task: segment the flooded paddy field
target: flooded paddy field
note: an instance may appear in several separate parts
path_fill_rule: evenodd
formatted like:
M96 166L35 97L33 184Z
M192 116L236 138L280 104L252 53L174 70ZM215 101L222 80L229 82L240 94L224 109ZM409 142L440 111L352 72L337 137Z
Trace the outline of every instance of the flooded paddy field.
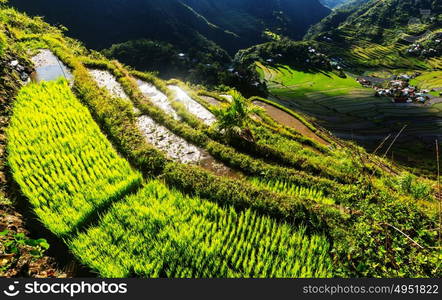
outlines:
M137 121L138 126L146 139L148 143L152 144L157 148L165 153L169 158L182 163L196 163L200 161L203 155L199 148L187 142L187 141L171 132L165 127L156 123L153 119L145 115L141 116Z
M239 172L235 171L214 159L207 151L192 144L172 132L167 128L156 122L147 115L140 115L137 120L137 125L147 142L166 154L171 159L181 163L198 165L220 176L239 177ZM99 87L106 89L112 96L124 99L131 103L131 100L115 77L109 71L93 69L88 71L97 83ZM141 80L137 80L138 86L143 95L144 95L162 110L177 120L181 120L173 108L167 96L151 84ZM216 121L215 117L201 105L192 99L183 91L179 89L184 95L180 94L181 98L190 104L191 112L195 112L202 113L204 120L209 120ZM134 107L134 111L139 115L141 114L139 110Z
M156 88L155 86L139 79L136 79L137 83L140 90L144 96L145 96L157 106L176 120L181 120L172 106L167 96Z
M112 96L123 99L132 104L132 102L129 97L125 92L122 86L110 72L106 70L88 69L89 73L95 81L99 87L107 90ZM133 112L138 115L141 112L133 105Z
M235 171L214 159L206 150L198 147L188 142L184 139L176 135L165 127L156 123L154 120L147 116L144 115L138 118L137 123L147 142L163 152L171 159L181 163L198 165L220 176L237 177L241 176L239 172Z
M33 56L31 59L35 67L35 71L31 75L31 79L36 82L46 81L50 81L55 80L61 78L66 78L69 82L73 83L73 76L69 69L48 49L40 49L37 55Z
M104 88L105 89L112 95L116 97L124 99L128 101L130 101L130 99L126 93L124 91L121 85L116 79L109 71L95 69L91 69L90 68L89 73L93 78L96 82L100 88Z
M205 124L209 126L213 125L217 121L214 115L202 105L190 97L184 90L177 86L173 85L169 85L168 88L176 94L175 100L183 104L187 110L187 111L201 119Z

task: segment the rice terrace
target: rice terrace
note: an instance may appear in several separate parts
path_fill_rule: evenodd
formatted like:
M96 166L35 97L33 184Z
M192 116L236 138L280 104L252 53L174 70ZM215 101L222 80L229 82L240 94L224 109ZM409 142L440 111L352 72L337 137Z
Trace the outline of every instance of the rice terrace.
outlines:
M0 277L67 278L83 277L118 278L441 278L442 274L442 193L440 189L440 143L442 135L442 7L439 1L423 0L419 9L408 4L412 0L266 1L271 15L252 10L248 0L239 0L227 10L223 1L134 1L135 10L147 14L136 30L123 23L117 32L103 32L103 38L83 26L86 18L105 18L86 1L80 0L76 9L66 2L66 11L80 15L77 23L62 11L52 14L48 1L0 1L0 167ZM139 23L129 4L111 0L107 12L117 20L121 11ZM306 24L296 21L294 2L315 12ZM418 16L420 24L402 20ZM149 18L153 6L160 17ZM161 26L158 33L143 27ZM160 38L168 32L176 41ZM391 9L396 9L398 16L389 19ZM225 20L221 20L216 11L225 11ZM178 27L176 19L190 22ZM426 16L428 6L433 14Z

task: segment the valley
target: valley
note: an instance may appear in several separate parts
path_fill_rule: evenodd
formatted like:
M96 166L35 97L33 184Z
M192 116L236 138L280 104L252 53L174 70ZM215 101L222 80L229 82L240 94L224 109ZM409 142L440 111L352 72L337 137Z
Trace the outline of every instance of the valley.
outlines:
M296 110L304 114L314 122L342 138L353 141L371 151L377 150L384 138L394 137L406 126L391 148L390 158L410 170L428 176L434 176L436 170L434 163L435 151L434 142L441 139L440 117L441 85L439 78L442 59L441 26L441 6L433 1L422 1L419 6L410 8L410 1L349 1L310 29L304 40L309 45L307 51L313 53L296 61L286 53L280 58L283 47L272 45L256 62L242 58L251 68L255 68L260 80L266 83L269 92L278 103ZM394 97L375 97L375 89L387 89L394 79L401 76L412 77L407 84L410 88L426 91L427 97L424 103L392 103ZM327 59L319 65L313 65L315 55ZM256 48L245 52L251 57L263 50ZM358 83L362 78L369 83L368 87ZM296 45L291 45L292 51L300 53Z
M330 131L335 135L343 139L353 141L371 151L375 150L386 137L393 137L406 125L406 130L401 134L391 150L390 157L403 165L419 169L426 174L430 170L434 170L433 151L434 141L441 138L441 118L440 103L442 99L437 90L425 104L417 103L392 103L392 98L386 97L376 97L374 88L364 88L356 81L357 77L348 76L344 79L332 74L311 74L296 71L287 66L281 66L274 68L257 64L258 71L266 82L270 92L275 102L309 116L314 122ZM434 80L434 71L415 78L412 83L420 87L430 90L437 87L438 80ZM420 145L418 153L413 153L409 146L411 142Z

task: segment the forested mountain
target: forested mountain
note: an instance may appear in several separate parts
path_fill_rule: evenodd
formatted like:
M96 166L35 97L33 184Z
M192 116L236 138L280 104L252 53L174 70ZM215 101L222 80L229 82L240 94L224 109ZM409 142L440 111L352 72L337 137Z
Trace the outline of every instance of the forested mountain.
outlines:
M307 36L311 37L328 32L336 32L342 30L349 29L357 34L358 37L367 37L373 40L381 40L385 38L392 38L388 34L396 31L413 29L417 31L424 29L425 26L415 26L415 28L407 28L411 25L419 24L423 25L436 24L441 20L440 14L442 13L442 2L435 0L421 0L417 1L413 0L354 0L336 10L331 14L319 23L312 27Z
M377 68L381 67L394 68L417 68L438 67L438 63L432 59L440 55L438 41L442 25L442 2L433 0L354 0L333 11L330 15L311 28L305 38L307 40L314 40L320 43L327 54L336 58L347 66L352 66L357 68L361 71L367 68ZM421 49L416 52L414 48Z
M123 0L80 0L76 1L62 0L55 5L53 0L37 0L33 1L23 0L12 0L9 4L32 15L44 16L47 21L54 24L60 24L69 28L68 35L78 38L91 47L98 49L108 47L115 43L144 38L185 44L189 40L195 40L198 34L213 40L221 44L225 41L237 41L234 35L225 32L221 29L211 25L205 20L197 16L192 10L175 0L133 0L129 1Z
M442 65L442 1L426 0L353 0L336 9L327 17L311 28L302 42L283 39L255 46L239 52L234 61L250 74L248 78L258 78L266 84L267 90L285 106L295 107L321 121L324 126L342 137L354 139L368 148L374 150L383 138L394 132L399 132L405 124L408 128L395 143L394 150L396 159L413 168L420 168L425 165L434 174L434 140L442 139L441 134L439 102L442 95L441 69ZM405 86L431 93L419 103L407 98L408 103L401 108L401 104L396 104L406 97L375 98L376 89L389 87L391 80L400 76L411 79ZM406 94L407 89L398 91L397 95ZM329 72L334 70L332 75L322 76L324 72ZM369 85L359 84L356 80ZM419 145L410 148L410 144Z
M307 0L284 0L280 1L268 0L226 0L222 1L214 0L184 0L183 2L194 9L213 23L239 36L241 45L247 44L252 45L262 40L262 32L267 29L274 32L296 39L300 39L304 31L327 15L330 11L317 1Z
M197 278L438 278L442 277L440 226L439 143L442 139L442 29L440 25L440 0L356 0L333 13L302 40L295 40L305 33L308 25L328 12L317 0L57 0L14 0L10 2L34 15L43 15L53 24L64 24L67 28L51 26L43 18L26 16L0 0L0 239L0 277Z
M143 70L157 72L164 77L174 76L204 83L220 83L227 76L233 55L240 49L277 38L283 35L295 39L301 39L311 25L316 23L331 12L317 0L228 0L224 1L208 0L86 0L71 1L59 0L55 6L53 0L10 0L9 4L32 15L44 16L49 23L62 25L69 28L67 35L79 39L89 47L103 51L106 55Z
M8 2L21 10L34 15L43 15L49 23L66 25L69 29L69 35L80 39L92 48L106 48L116 43L145 38L153 40L165 41L177 45L187 47L197 39L201 41L206 39L214 42L229 52L233 52L260 42L264 41L262 34L264 30L278 31L296 39L301 38L312 24L316 23L331 12L316 0L228 0L224 1L208 0L130 0L80 0L76 1L60 0L55 6L53 0L12 0Z

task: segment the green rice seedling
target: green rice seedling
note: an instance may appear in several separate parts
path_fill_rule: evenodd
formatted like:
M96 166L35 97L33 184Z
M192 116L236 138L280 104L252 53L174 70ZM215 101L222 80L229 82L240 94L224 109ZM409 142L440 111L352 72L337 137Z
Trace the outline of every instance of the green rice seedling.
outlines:
M313 200L316 202L324 204L334 204L335 202L334 200L325 196L323 192L312 187L307 187L294 185L283 181L275 180L265 180L255 177L251 177L249 180L254 186L268 189L274 192L284 194L290 196L294 196Z
M321 234L308 235L303 227L296 229L284 223L279 223L268 217L261 216L249 209L239 212L230 207L223 208L216 204L196 197L191 198L170 189L159 181L151 181L138 194L127 197L124 201L116 203L102 219L98 225L80 234L69 242L71 250L82 262L98 272L104 277L189 277L193 278L232 277L282 277L286 278L309 277L331 277L331 264L328 240Z
M1 31L0 33L0 55L4 55L3 54L6 47L7 41L5 36ZM2 29L1 27L0 29Z
M55 82L28 85L19 92L14 107L9 130L8 159L14 178L29 201L41 222L56 235L63 235L70 232L83 222L100 207L122 196L140 184L141 175L131 169L130 165L118 155L92 118L89 111L76 99L65 80Z

